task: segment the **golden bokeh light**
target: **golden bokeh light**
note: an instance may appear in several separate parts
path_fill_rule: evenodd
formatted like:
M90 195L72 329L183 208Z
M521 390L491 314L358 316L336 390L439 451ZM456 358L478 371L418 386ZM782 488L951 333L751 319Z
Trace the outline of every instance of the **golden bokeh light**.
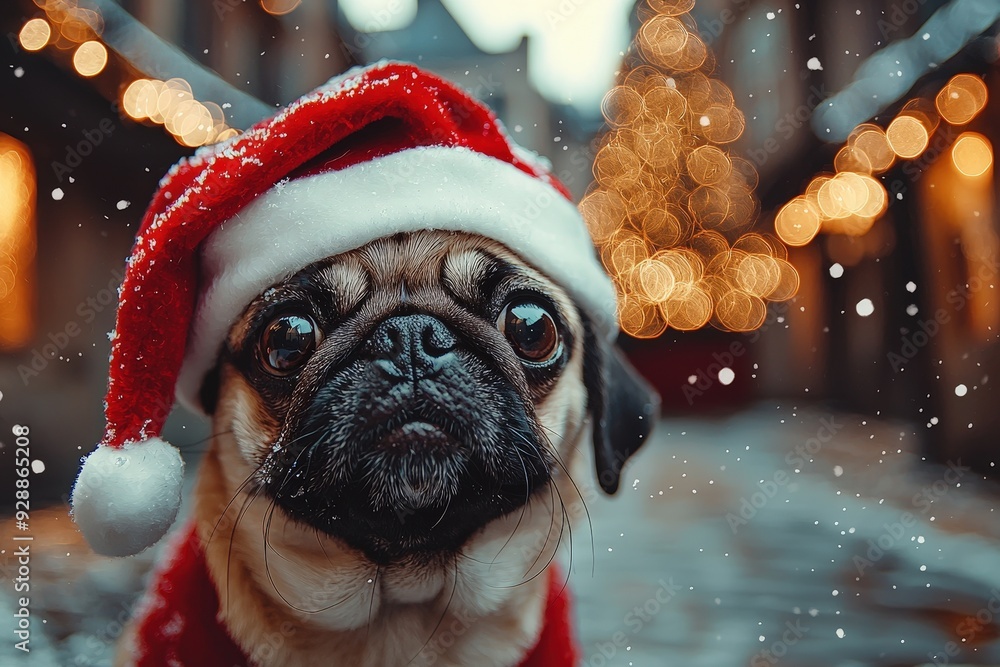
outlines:
M748 160L731 155L727 146L741 137L747 123L726 83L712 77L716 62L689 13L695 0L647 0L649 8L639 11L643 22L636 36L636 59L602 100L602 112L609 126L592 165L596 184L578 205L606 268L615 282L619 296L619 319L623 331L638 338L654 337L668 328L691 331L707 324L733 331L751 330L762 323L767 300L791 298L799 282L781 239L750 232L761 209L753 191L758 185L757 171ZM820 230L820 217L815 213L809 231L789 229L804 243ZM819 208L812 200L809 211Z
M214 143L220 143L235 138L241 134L239 129L228 127L220 131L219 131L214 140Z
M641 261L636 269L640 289L645 297L651 301L658 302L665 301L673 290L675 283L675 279L670 267L659 259L653 258Z
M149 100L156 94L153 83L147 79L137 79L127 87L122 96L122 108L128 116L135 120L142 120L148 118L149 114Z
M680 16L691 11L695 5L695 0L649 0L649 5L652 10L660 14L668 16Z
M879 173L889 170L896 158L896 154L891 146L884 130L879 126L865 123L859 126L851 133L847 145L863 156L864 163L869 165L872 173ZM852 169L856 171L865 171L862 169Z
M34 168L28 148L8 135L0 134L0 349L10 350L30 344L34 330L34 261L36 242L35 214L36 185Z
M890 146L897 156L906 159L911 159L920 155L926 148L929 142L929 133L925 123L915 115L904 113L900 113L890 124L886 131L886 136Z
M75 69L81 76L88 77L93 77L100 73L106 66L108 59L108 52L102 43L93 40L82 43L75 51L73 57L73 64Z
M993 153L991 145L987 138L978 133L966 132L959 136L952 147L951 154L953 163L960 173L969 177L980 177L990 171L993 163Z
M800 196L793 199L780 209L775 220L775 229L781 240L792 246L802 246L808 244L820 230L821 220L820 213L808 198Z
M195 147L224 141L238 135L239 131L226 125L225 113L219 105L213 102L202 102L195 99L190 85L184 79L176 78L165 81L150 79L138 79L129 84L121 95L122 109L133 120L162 124L182 146Z
M263 10L269 14L277 16L288 14L297 8L301 4L301 0L260 0L260 4Z
M986 104L988 96L986 85L980 77L968 74L957 74L942 89L935 98L935 105L938 112L946 121L954 125L962 125L969 122L982 111Z
M19 42L24 49L28 51L38 51L45 47L48 43L51 36L51 28L49 23L45 19L39 18L34 18L25 23L18 35Z

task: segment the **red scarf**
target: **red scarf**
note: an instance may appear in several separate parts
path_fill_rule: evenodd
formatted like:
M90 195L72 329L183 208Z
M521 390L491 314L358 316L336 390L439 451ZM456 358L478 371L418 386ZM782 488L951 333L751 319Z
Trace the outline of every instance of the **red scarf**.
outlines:
M192 521L187 527L175 537L162 564L155 573L142 607L137 614L134 663L137 667L166 667L171 664L187 667L249 667L250 663L218 618L219 603L216 589L209 576L203 550ZM527 654L518 667L574 667L579 658L569 619L569 596L554 567L548 574L548 597L543 619L542 631L534 648Z

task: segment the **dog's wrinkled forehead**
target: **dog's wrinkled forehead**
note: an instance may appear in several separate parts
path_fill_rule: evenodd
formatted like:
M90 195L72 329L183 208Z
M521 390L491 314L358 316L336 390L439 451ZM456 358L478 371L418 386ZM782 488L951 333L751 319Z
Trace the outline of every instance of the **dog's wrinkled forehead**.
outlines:
M292 277L273 286L252 303L231 330L229 340L231 349L237 347L260 321L270 315L275 305L295 301L313 305L322 325L331 327L346 324L351 320L370 322L400 307L455 314L456 310L485 315L489 298L499 290L513 292L521 289L543 293L550 298L566 319L570 329L577 330L582 326L569 295L542 273L528 265L503 245L485 237L462 233L427 231L396 235L376 240L363 247L313 264Z

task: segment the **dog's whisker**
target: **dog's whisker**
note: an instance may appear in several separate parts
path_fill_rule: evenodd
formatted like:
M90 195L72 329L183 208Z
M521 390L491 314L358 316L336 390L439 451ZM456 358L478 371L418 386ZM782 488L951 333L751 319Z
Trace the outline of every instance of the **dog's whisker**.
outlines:
M535 558L522 576L522 583L527 583L523 579L532 571L548 545L555 519L555 515L554 498L550 511L550 523L543 542ZM564 504L562 501L561 494L555 484L550 484L550 490L555 492L555 496L559 499L560 504L564 517L566 513ZM558 547L562 537L562 526L561 524L559 535L554 552L558 550ZM551 562L551 557L549 561L542 569L542 572ZM535 577L530 578L526 580L529 581Z
M491 568L496 562L500 555L511 541L519 528L527 510L530 493L530 486L528 476L527 467L519 449L515 443L511 443L515 452L521 464L525 483L525 500L521 507L519 517L515 525L507 539L495 555L491 564Z
M252 471L237 488L236 491L221 513L213 528L208 540L210 544L221 523L228 513L229 509L244 490L248 484L253 483L254 478L259 470L259 465L258 468Z
M591 515L587 504L582 492L562 458L557 451L554 450L555 459L560 468L564 473L572 486L586 515L592 555L591 558L591 577L595 576L596 553L595 540ZM555 434L555 431L542 425L543 429L548 430ZM570 548L572 552L572 544Z
M457 590L457 584L459 575L457 559L452 562L453 568L453 582L452 589L441 615L427 638L423 644L413 657L407 662L407 666L413 663L422 653L440 628L450 608Z
M185 453L190 452L195 453L199 453L198 446L203 444L210 443L216 438L225 435L232 434L232 429L215 433L212 433L203 438L185 443L172 441L176 448ZM208 450L200 450L203 452Z
M257 486L252 494L248 494L240 508L234 521L232 529L230 533L227 551L226 580L226 598L227 608L229 605L229 594L231 578L231 567L236 531L240 522L260 493L262 488Z
M376 570L373 579L372 577L369 603L368 618L366 626L366 640L370 635L375 598L379 585L379 576L381 572L381 566L376 564Z

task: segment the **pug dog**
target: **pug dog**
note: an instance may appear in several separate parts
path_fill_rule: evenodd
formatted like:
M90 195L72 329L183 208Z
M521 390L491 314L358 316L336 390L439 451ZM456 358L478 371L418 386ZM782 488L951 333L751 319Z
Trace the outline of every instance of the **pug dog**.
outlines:
M193 506L210 574L220 594L219 617L237 643L259 664L292 666L330 664L384 667L427 664L508 666L517 664L539 635L547 567L569 535L572 510L583 500L572 475L581 446L593 446L597 477L605 492L615 493L623 464L647 437L657 410L657 396L617 350L595 336L587 319L564 290L499 243L470 233L423 231L387 237L311 265L259 295L231 329L218 364L202 387L202 402L212 414L214 436L200 469ZM434 642L449 632L447 648Z
M166 174L142 221L122 285L111 347L104 439L85 459L72 496L73 518L96 553L127 558L157 543L176 521L185 488L181 453L160 436L175 398L210 417L213 435L202 458L186 525L173 533L117 654L118 664L142 667L280 665L568 667L577 661L564 576L554 561L589 499L578 487L581 448L592 447L598 483L608 494L616 492L622 467L648 436L658 410L658 397L616 348L615 286L602 267L584 219L545 161L515 145L489 108L448 82L407 63L381 62L342 74L242 134L183 160Z

